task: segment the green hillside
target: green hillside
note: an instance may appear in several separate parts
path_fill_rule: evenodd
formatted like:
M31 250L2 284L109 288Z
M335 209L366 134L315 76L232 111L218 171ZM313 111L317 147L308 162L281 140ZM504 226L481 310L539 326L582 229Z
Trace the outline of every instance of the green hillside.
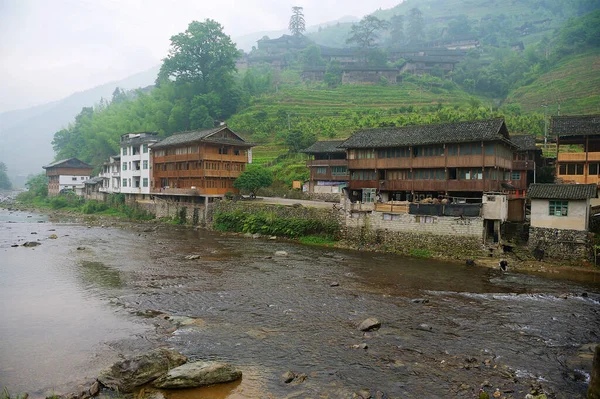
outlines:
M600 48L588 52L570 57L560 62L555 69L542 75L532 83L516 90L508 96L506 102L519 104L524 112L543 112L542 104L548 104L548 114L556 114L558 104L560 104L560 113L565 114L587 114L600 113Z

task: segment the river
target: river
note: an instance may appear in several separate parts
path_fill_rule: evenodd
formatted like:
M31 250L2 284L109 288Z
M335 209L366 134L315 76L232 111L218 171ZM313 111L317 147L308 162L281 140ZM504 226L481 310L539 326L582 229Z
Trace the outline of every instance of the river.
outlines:
M384 391L388 397L417 398L457 397L472 398L484 383L487 390L501 389L503 397L523 398L535 383L558 398L584 398L586 387L586 370L578 371L573 359L582 345L600 341L600 280L592 275L583 279L575 273L558 278L516 273L433 260L305 246L287 241L255 239L169 225L113 223L98 227L75 222L52 222L39 215L0 209L0 387L38 397L54 392L70 392L89 383L99 371L121 357L161 346L173 347L193 359L227 360L244 372L242 382L168 397L175 398L278 398L307 397L347 398L362 388ZM363 334L355 326L367 317L376 317L383 323L380 330ZM306 374L306 380L286 384L279 381L280 375L288 370ZM32 248L11 246L37 240L42 244ZM199 255L199 259L187 260L186 255Z

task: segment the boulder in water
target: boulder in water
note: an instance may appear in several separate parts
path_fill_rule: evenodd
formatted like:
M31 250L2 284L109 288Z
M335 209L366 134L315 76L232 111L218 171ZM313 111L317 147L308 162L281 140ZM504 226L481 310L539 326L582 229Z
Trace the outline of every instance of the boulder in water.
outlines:
M158 388L169 389L191 388L234 381L242 377L242 372L234 368L232 365L224 363L198 361L200 362L189 363L172 369L165 375L154 382L153 385Z
M359 324L358 329L361 331L371 331L379 329L381 327L381 323L378 319L374 318L367 318Z
M111 389L121 392L131 392L137 387L152 381L164 375L170 370L183 364L187 361L186 357L175 351L162 348L158 348L147 353L129 358L115 363L100 374L98 381L103 385Z

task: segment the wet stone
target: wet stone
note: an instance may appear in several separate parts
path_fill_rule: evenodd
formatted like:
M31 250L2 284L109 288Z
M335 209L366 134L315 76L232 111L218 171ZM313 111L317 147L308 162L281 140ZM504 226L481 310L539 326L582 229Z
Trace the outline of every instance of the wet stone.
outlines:
M41 245L41 243L34 241L28 241L21 245L24 247L35 247Z
M432 327L429 325L424 323L417 326L417 330L419 330L428 332L432 332Z
M381 323L378 319L374 318L368 318L364 320L359 324L358 329L361 331L371 331L379 329L381 327Z
M340 285L339 282L335 281L330 283L330 287L338 287Z
M295 377L295 374L291 371L286 371L286 372L282 374L280 378L282 382L287 384L293 381Z

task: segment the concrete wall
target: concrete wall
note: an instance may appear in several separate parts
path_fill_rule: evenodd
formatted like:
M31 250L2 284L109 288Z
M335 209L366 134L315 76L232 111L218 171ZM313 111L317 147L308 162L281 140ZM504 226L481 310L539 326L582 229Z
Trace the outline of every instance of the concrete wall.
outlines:
M546 257L573 261L582 259L587 260L592 260L592 252L589 235L586 231L570 230L564 230L549 228L539 228L531 226L529 230L529 247L532 251L538 248L543 249Z
M568 216L553 216L549 215L549 200L543 199L533 199L531 202L531 227L547 228L554 229L587 230L588 226L589 212L589 206L588 201L580 201L568 200Z
M345 221L344 235L348 241L360 246L368 246L407 255L422 255L447 258L464 259L483 256L483 235L484 231L483 220L480 216L471 218L427 216L404 214L389 214L381 212L353 212L347 214Z
M498 194L485 194L482 198L482 215L484 219L488 219L506 221L508 213L508 203L506 195Z

